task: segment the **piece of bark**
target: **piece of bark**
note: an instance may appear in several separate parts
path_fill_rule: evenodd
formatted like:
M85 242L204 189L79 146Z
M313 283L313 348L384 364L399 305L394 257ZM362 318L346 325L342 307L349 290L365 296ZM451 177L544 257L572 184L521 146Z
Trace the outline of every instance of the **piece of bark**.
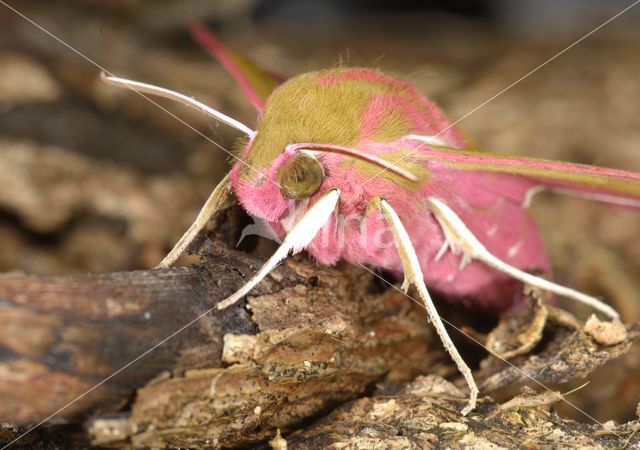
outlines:
M372 383L383 379L406 380L421 372L438 370L436 362L443 356L439 349L429 352L431 332L421 311L412 307L403 295L391 290L377 297L367 294L370 278L358 271L336 276L335 270L315 267L306 261L289 262L290 269L312 281L249 297L248 308L259 333L255 335L231 333L225 335L221 361L229 366L187 372L182 376L167 377L139 390L128 422L98 419L89 427L97 443L122 446L153 447L230 447L248 444L273 437L278 428L286 430L345 401L362 395ZM125 430L126 440L120 432L114 434L113 429Z
M25 423L40 421L64 407L55 418L75 423L97 412L117 411L129 404L136 389L150 383L138 392L126 430L123 442L148 445L195 444L216 438L226 446L248 443L271 437L277 426L287 430L299 422L365 392L372 383L384 379L407 380L434 367L443 354L438 347L430 352L431 331L423 314L402 295L392 290L382 293L372 287L370 274L352 267L339 269L318 266L302 256L285 262L252 291L246 308L241 304L219 312L211 307L234 291L259 268L260 260L245 253L232 251L218 239L232 234L238 225L232 214L218 220L214 240L201 238L193 247L205 255L201 264L175 269L59 277L37 277L14 274L0 275L0 345L0 422ZM113 422L95 421L91 426L98 441L114 440ZM204 316L132 364L126 365L199 316ZM125 369L85 395L89 389L127 365Z
M216 262L198 266L158 271L142 271L62 277L34 277L10 274L0 276L0 322L4 324L0 332L1 361L0 366L0 421L25 422L41 420L122 367L199 315L211 308L215 301L232 292L254 261L240 254L220 255ZM249 332L255 327L241 308L208 315L61 413L61 417L73 419L77 414L124 404L135 388L144 384L164 370L177 370L209 366L219 360L223 334L228 331Z
M606 333L608 338L616 337L616 341L604 340L600 334L593 335L594 319L590 320L590 325L581 322L568 312L549 306L549 315L544 331L544 338L531 350L525 354L508 358L510 365L493 356L486 357L481 363L481 369L475 373L482 392L499 401L507 401L517 394L517 390L523 383L538 389L541 383L555 390L568 391L579 387L588 381L588 384L570 396L571 405L565 402L558 404L558 411L563 417L580 421L591 420L583 412L603 420L615 420L619 422L626 422L632 419L638 396L638 363L640 330L637 325L623 325L616 321L601 322L603 328L613 332ZM521 316L518 312L513 318L503 317L497 329L507 330L509 324ZM515 340L508 335L499 336L508 343ZM618 342L613 345L608 342Z
M466 402L465 394L448 382L437 376L419 377L398 392L389 394L384 392L373 397L360 399L344 406L303 430L284 437L287 441L288 448L297 450L322 448L343 449L377 448L384 449L429 449L434 448L481 449L534 448L538 449L579 448L637 448L640 443L640 422L634 421L620 425L609 423L594 425L567 420L557 414L552 406L555 401L549 394L524 391L521 395L502 405L498 405L485 398L481 400L478 409L464 418L457 412Z
M617 358L627 352L640 336L640 325L634 325L629 327L624 339L614 345L606 345L599 342L583 328L578 331L558 328L542 351L536 354L517 357L511 360L512 364L502 371L502 364L490 357L483 364L484 369L481 376L484 380L480 384L481 391L488 392L527 381L532 378L542 383L563 383L573 380L585 378L595 370L611 360Z
M85 449L92 448L90 440L85 430L81 424L49 425L36 428L25 435L30 427L26 426L19 426L0 423L0 445L4 446L19 437L21 438L9 445L12 450L20 449L33 450Z
M165 378L140 390L129 417L101 418L92 422L91 429L95 442L104 445L146 447L197 447L212 448L245 445L274 437L278 429L289 430L303 419L324 411L348 397L357 395L346 381L363 376L354 365L340 365L344 358L335 356L352 350L348 341L335 340L336 334L354 335L354 328L347 332L345 325L354 326L349 320L340 303L316 305L317 314L310 323L298 305L309 292L296 288L278 294L249 300L249 304L261 331L257 336L226 336L222 359L233 365L226 368L190 372L181 377ZM548 342L538 353L519 357L514 360L526 371L543 366L551 367L562 362L563 368L553 375L540 371L531 374L540 382L563 382L583 377L609 360L626 352L638 337L636 327L631 327L624 341L614 346L601 345L582 330L574 331L550 321L546 330ZM373 400L362 400L363 404L373 403L374 413L357 418L358 423L350 422L337 412L320 421L326 428L314 426L301 432L313 445L305 447L307 440L296 441L302 448L323 448L333 443L335 448L366 448L377 445L401 448L421 448L430 442L432 432L422 432L414 440L402 430L393 429L394 423L380 425L375 410L381 407L391 420L399 406L393 401L379 405ZM468 420L461 417L460 412L466 401L465 393L435 376L428 388L420 387L421 401L436 408L427 414L434 427L442 431L461 430ZM479 408L469 417L489 423L486 434L460 435L470 445L493 442L492 433L509 434L510 419L500 423L496 418L511 410L552 405L562 398L560 394L549 391L512 398L499 409L486 407L493 402L487 398L481 399ZM497 360L492 367L502 369L493 375L487 362L484 370L476 374L480 382L484 376L485 393L498 387L517 386L528 379L515 368L504 369ZM554 437L566 434L577 443L599 438L600 429L571 425L554 412L554 420L545 426ZM408 355L393 355L396 350L414 348L415 344L403 339L397 347L381 346L371 353L361 348L357 356L370 370L375 370L376 364L369 361L376 356L391 360L397 370ZM324 397L323 386L317 383L325 377L331 380L333 397ZM357 434L359 429L383 427L379 435ZM307 325L316 331L315 335L299 334ZM302 318L303 324L290 325L291 317ZM624 425L623 430L634 430L635 424ZM356 326L356 335L368 340ZM330 441L338 435L347 440ZM567 357L563 350L574 356Z
M418 373L446 373L451 367L438 364L442 356L439 346L429 350L432 334L421 311L394 289L379 294L367 273L349 266L336 269L318 266L302 256L288 260L259 285L243 304L221 312L213 311L62 412L58 417L77 423L89 414L98 415L87 424L95 444L119 447L176 447L181 446L234 447L272 439L278 428L286 432L348 400L361 396L374 382L410 380ZM244 253L227 250L242 220L236 208L229 208L212 221L214 232L202 235L190 249L204 257L202 264L179 269L51 278L6 275L0 278L0 318L9 326L0 331L3 360L0 371L1 419L13 422L31 422L44 418L212 307L215 302L227 296L258 268L261 261ZM632 327L625 341L615 346L600 348L588 334L553 323L545 349L537 355L520 356L515 361L524 368L545 366L565 348L583 357L567 359L562 381L580 376L627 350L637 334ZM477 375L487 377L485 389L522 382L510 368L497 373L495 365ZM129 411L115 417L97 413L118 410ZM450 404L450 415L458 417L460 407Z
M510 359L516 356L528 353L538 344L542 337L548 315L548 309L540 297L540 293L533 289L528 293L530 300L526 307L518 311L508 313L502 315L498 324L489 334L485 344L490 351L505 359Z

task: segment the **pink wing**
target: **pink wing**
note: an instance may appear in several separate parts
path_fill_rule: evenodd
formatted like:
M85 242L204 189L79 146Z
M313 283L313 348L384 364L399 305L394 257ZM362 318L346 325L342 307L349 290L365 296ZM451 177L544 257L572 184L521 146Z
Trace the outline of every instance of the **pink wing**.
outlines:
M200 23L191 23L188 27L192 37L212 56L221 63L241 87L255 107L260 111L264 108L264 103L266 99L276 87L282 83L282 78L268 71L261 68L245 56L227 46L211 31Z
M523 157L503 156L445 148L420 150L420 157L425 159L434 172L440 172L441 178L455 177L473 179L478 182L482 180L483 189L500 193L509 199L527 206L531 195L539 189L547 189L640 210L640 174L626 171L593 166Z

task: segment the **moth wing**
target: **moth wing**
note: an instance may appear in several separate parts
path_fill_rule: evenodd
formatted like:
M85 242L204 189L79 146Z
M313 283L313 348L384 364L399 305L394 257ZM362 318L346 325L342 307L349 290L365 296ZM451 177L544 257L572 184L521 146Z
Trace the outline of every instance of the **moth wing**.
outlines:
M534 194L544 189L566 194L573 195L611 204L640 209L640 173L594 166L517 156L506 156L434 146L420 151L419 158L425 158L439 177L465 179L477 181L479 189L490 190L501 194L507 199L517 202L526 207Z
M260 111L264 108L265 101L275 88L282 83L284 79L261 67L249 58L225 45L211 30L199 23L191 23L188 27L191 35L209 54L219 61L240 86L249 98L253 105Z
M547 276L551 275L551 269L538 228L532 220L525 208L534 194L543 188L610 204L640 210L640 174L627 171L577 164L514 156L502 156L458 149L433 144L416 148L413 156L421 160L429 168L430 178L422 189L422 194L447 205L466 227L489 252L503 263L521 272L540 271ZM499 284L491 284L499 278L489 273L489 268L472 262L451 281L456 283L445 286L436 285L443 274L433 274L437 279L432 285L446 292L452 291L461 297L471 292L482 291L485 303L495 307L503 296L500 291L504 284L504 270ZM452 273L458 260L446 247L434 258L444 264L448 264ZM613 316L617 313L589 297L592 305ZM432 264L435 270L441 268Z

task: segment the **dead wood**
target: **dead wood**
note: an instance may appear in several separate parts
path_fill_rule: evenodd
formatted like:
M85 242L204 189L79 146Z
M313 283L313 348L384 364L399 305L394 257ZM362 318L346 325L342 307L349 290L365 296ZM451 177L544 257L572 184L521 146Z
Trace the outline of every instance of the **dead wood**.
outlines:
M466 417L461 417L458 411L466 403L465 394L439 376L420 377L397 392L381 392L374 397L361 399L348 404L304 430L286 437L289 449L314 449L321 448L358 449L362 448L413 449L449 448L462 449L486 449L533 448L537 449L610 448L637 448L640 443L640 422L634 421L623 424L607 423L602 426L576 422L561 417L553 410L553 404L559 401L558 396L548 392L540 393L527 388L507 404L499 405L485 398L481 403L477 411Z
M37 421L52 413L128 363L196 317L211 308L215 301L233 290L247 265L247 259L234 255L221 256L214 264L159 271L143 271L63 277L36 277L8 274L0 277L0 321L4 324L0 333L0 344L3 348L0 375L0 389L3 400L0 404L0 419L21 422ZM243 310L237 309L212 314L159 347L139 362L62 412L62 417L71 419L80 413L98 408L110 409L124 403L136 387L140 387L164 370L183 370L220 364L222 337L226 332L250 332L254 327Z
M241 445L272 437L278 428L288 429L347 400L361 395L374 382L384 378L398 380L408 379L431 366L441 355L439 351L428 353L429 329L424 326L424 316L410 306L403 297L391 292L377 297L365 295L369 277L337 276L333 271L310 266L307 262L295 262L288 269L313 279L312 285L299 283L250 298L248 306L259 333L225 334L222 354L223 367L188 371L183 376L165 377L139 390L129 420L94 420L90 430L99 444L126 438L118 444L157 447Z
M421 310L394 289L381 292L366 272L347 266L336 269L319 266L303 257L293 258L273 272L242 304L220 312L212 306L237 289L259 267L260 259L228 248L241 220L236 208L228 208L214 220L213 232L203 235L191 250L204 257L199 264L181 268L61 277L38 277L9 274L0 277L1 362L0 367L0 421L27 424L46 418L198 317L202 317L56 415L56 421L83 424L96 445L118 447L233 447L268 441L281 429L294 448L315 448L311 444L349 443L353 445L425 446L455 439L508 446L513 418L504 411L526 409L525 422L537 426L546 417L545 428L552 436L564 433L578 443L598 443L604 430L567 421L549 409L555 396L539 391L540 398L512 399L500 407L487 397L468 419L459 414L466 395L435 375L451 374ZM541 345L542 330L537 330L528 350L537 342L537 352L518 352L513 362L527 374L543 382L564 382L582 377L627 351L638 336L637 327L612 329L592 318L586 328L576 320L556 320L553 314L545 326L546 339ZM528 381L523 372L488 358L477 375L484 394ZM390 397L362 399L293 434L300 425L368 392L376 382L399 383L428 372L434 376L417 381ZM86 447L87 434L57 427L39 431L26 442L51 442L67 447ZM526 313L502 318L501 334L493 337L499 348L528 334ZM4 426L0 438L6 443L28 428ZM620 435L636 428L631 422L618 430Z
M322 268L304 258L290 260L259 285L245 303L220 312L211 307L237 289L259 267L259 260L245 253L228 250L218 239L199 243L210 250L200 264L182 268L62 277L37 277L12 274L0 276L0 323L5 324L0 333L1 360L0 365L0 420L12 423L38 422L72 402L55 417L75 424L96 413L132 409L127 421L95 419L89 424L97 443L119 441L121 445L183 446L215 441L231 446L270 438L277 428L289 429L302 421L362 394L374 383L383 379L406 380L438 366L441 350L429 350L431 332L423 314L401 295L391 290L381 294L364 270ZM81 398L85 392L200 316L201 318ZM227 215L223 223L228 226L234 222ZM126 427L118 435L117 423Z
M228 341L226 361L239 363L223 369L194 371L183 376L163 379L140 390L130 415L113 418L100 418L92 421L90 430L96 442L104 445L146 447L230 447L274 437L278 428L286 432L302 418L327 409L318 395L319 381L326 377L331 378L334 404L354 393L342 377L334 377L335 367L326 365L327 357L335 351L336 342L315 340L313 344L300 346L297 333L290 328L285 334L280 331L261 332L257 340L253 337L234 337ZM627 439L634 440L639 423L596 425L592 418L583 415L578 422L561 416L555 409L565 398L561 392L544 389L542 385L532 382L536 390L525 387L521 395L508 397L501 406L485 395L475 411L465 418L459 414L466 401L466 393L438 376L430 375L406 385L386 382L373 398L363 398L340 408L314 424L284 435L290 448L446 448L459 441L471 448L484 448L492 444L511 449L526 441L534 448L553 448L557 447L623 445ZM485 361L477 376L484 381L484 395L504 386L519 386L531 380L527 375L544 384L582 379L598 367L626 352L638 337L638 326L621 331L622 341L610 346L590 334L591 325L575 329L551 323L547 327L548 339L536 353L513 359L519 370L494 359ZM256 312L278 309L277 303L257 303L257 299L249 302ZM294 350L299 356L285 364L271 356ZM280 311L290 312L288 305L280 299ZM366 362L372 355L360 352L358 356ZM266 340L270 341L266 353L259 349ZM276 314L274 324L289 319ZM514 425L519 427L517 433L511 432ZM600 389L594 385L584 389ZM573 393L569 401L576 401Z
M543 351L537 354L523 356L512 359L513 365L506 368L496 363L495 359L491 358L485 359L484 370L481 376L485 379L480 385L481 391L490 392L504 387L511 386L526 382L532 378L542 383L565 383L572 380L584 379L599 367L627 352L640 335L640 326L636 325L629 328L628 333L622 325L621 337L613 346L605 341L600 341L590 334L590 328L585 326L578 330L566 329L559 327L554 327L554 333L545 346Z

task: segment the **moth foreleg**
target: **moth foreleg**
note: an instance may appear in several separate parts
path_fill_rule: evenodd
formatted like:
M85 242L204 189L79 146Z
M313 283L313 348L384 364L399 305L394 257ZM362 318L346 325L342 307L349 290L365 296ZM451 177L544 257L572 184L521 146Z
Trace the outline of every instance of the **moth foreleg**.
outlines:
M296 253L307 247L319 231L329 219L337 207L340 194L339 189L333 189L325 194L305 212L301 218L293 227L286 236L280 246L276 251L265 263L255 275L236 292L228 298L217 304L217 309L223 309L233 304L249 292L254 287L270 272L275 268L277 264L288 256L289 252Z
M489 266L525 283L564 297L570 298L590 306L599 311L615 319L619 318L619 314L613 308L594 297L582 293L578 291L530 274L508 264L490 253L486 248L473 234L455 212L439 199L429 197L428 201L429 207L442 227L447 241L454 254L461 254L463 258L481 261Z
M172 265L181 255L204 227L210 219L220 207L229 194L230 175L228 173L219 183L215 188L199 212L197 218L172 249L155 268L166 268Z
M406 231L397 214L385 199L379 199L379 206L383 215L390 227L401 258L405 279L402 286L406 291L411 283L415 286L426 308L429 318L434 326L446 350L450 355L465 379L470 389L470 395L468 403L462 411L463 416L475 408L478 392L479 392L471 371L457 350L448 334L431 298L424 282L424 277L414 248Z

